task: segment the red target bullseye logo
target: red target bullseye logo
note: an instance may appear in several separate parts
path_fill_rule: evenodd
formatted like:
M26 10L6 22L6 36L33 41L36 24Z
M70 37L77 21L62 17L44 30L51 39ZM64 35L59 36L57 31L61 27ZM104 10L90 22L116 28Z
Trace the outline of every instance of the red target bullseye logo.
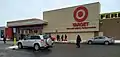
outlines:
M83 6L81 6L77 7L74 11L74 16L73 14L74 19L78 22L82 22L86 20L88 16L88 12L87 8Z

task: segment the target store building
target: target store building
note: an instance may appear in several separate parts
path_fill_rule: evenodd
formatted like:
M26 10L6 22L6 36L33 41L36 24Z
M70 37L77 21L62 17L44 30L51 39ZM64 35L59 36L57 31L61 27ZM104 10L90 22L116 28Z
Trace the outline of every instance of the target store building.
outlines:
M31 34L35 34L48 33L52 35L50 36L54 36L57 37L58 34L60 36L60 40L62 40L61 37L65 39L66 35L68 41L72 41L76 40L78 34L79 35L80 35L82 40L85 40L89 38L97 36L101 36L105 34L102 33L107 29L104 29L103 24L101 26L100 22L101 17L100 14L100 3L98 2L94 2L96 3L93 3L81 5L70 7L59 9L54 10L46 11L43 12L43 20L38 19L34 18L25 20L9 21L8 20L7 25L8 29L5 29L7 30L5 31L10 33L6 33L6 37L7 36L10 38L14 38L15 34L19 40L20 34L26 34L24 35ZM103 28L101 30L100 26L101 27ZM108 35L107 33L106 35ZM36 31L38 32L35 32Z
M17 36L18 39L20 36L20 34L26 34L24 35L31 34L31 35L35 34L48 33L52 35L50 36L54 36L57 37L58 34L60 37L60 40L62 40L61 38L62 38L66 39L65 38L67 35L67 39L68 41L72 41L76 40L78 34L79 35L80 35L83 41L84 40L85 40L92 37L99 36L109 36L114 37L115 40L120 40L120 34L119 36L120 32L119 30L120 28L120 12L105 13L101 14L100 13L100 3L98 2L94 2L96 3L93 3L81 5L70 7L59 9L54 10L46 11L43 12L43 20L38 19L34 18L26 19L24 20L10 21L7 22L7 27L9 27L5 29L5 36L7 36L9 38L14 38L14 36Z
M62 36L62 34L64 39L64 35L67 35L67 40L71 41L76 39L77 35L80 35L83 41L84 40L85 40L92 37L97 36L103 35L103 33L101 33L99 27L100 11L100 3L98 2L94 3L90 3L90 4L79 5L77 6L64 8L55 10L47 11L43 12L43 20L44 20L48 22L48 24L43 27L43 31L41 32L45 33L49 33L53 36L60 35L58 36Z

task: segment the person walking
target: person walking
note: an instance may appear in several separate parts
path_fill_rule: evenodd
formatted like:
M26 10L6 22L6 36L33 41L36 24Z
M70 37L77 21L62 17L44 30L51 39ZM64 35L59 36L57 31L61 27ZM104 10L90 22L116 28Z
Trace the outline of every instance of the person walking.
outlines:
M76 41L77 48L81 48L80 47L81 38L80 35L78 35Z
M6 38L5 37L3 38L4 44L6 44Z
M65 37L64 41L67 41L67 35L65 33Z
M60 41L60 37L61 36L57 35L57 41Z
M63 36L62 34L61 39L63 42Z

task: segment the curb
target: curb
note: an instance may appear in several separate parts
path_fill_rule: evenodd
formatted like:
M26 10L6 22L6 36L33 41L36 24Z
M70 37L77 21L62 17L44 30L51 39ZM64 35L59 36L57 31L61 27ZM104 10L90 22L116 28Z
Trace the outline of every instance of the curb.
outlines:
M53 43L60 44L75 44L77 43L69 42L55 42ZM80 43L83 44L87 44L85 43Z
M76 42L74 41L54 41L54 43L61 44L76 44ZM85 44L87 42L83 41L82 40L81 44Z

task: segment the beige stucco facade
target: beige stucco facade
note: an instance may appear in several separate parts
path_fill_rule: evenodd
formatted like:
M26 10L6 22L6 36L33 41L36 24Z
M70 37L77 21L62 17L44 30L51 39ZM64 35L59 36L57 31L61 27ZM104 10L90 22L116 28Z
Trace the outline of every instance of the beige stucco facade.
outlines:
M66 34L67 35L67 39L68 41L73 40L75 40L78 34L80 35L82 40L85 40L91 37L94 37L94 32L88 32L84 33L80 32L76 33L73 32L71 33L52 33L52 36L56 36L57 35L62 36L63 35L64 36Z
M87 39L91 37L94 37L95 36L95 32L98 31L99 31L99 24L100 14L99 16L100 12L100 5L97 1L96 3L94 3L82 5L71 7L59 9L56 10L46 11L43 13L43 19L46 21L48 21L48 25L44 26L43 33L50 33L55 36L58 35L56 34L62 35L66 34L68 36L68 40L75 40L77 35L79 34L83 40ZM73 26L72 22L73 23L82 23L83 22L78 22L74 20L76 19L73 17L73 13L76 8L80 6L85 6L83 7L87 8L88 12L88 16L85 21L82 21L85 22L89 22L88 26L90 27L93 26L96 28L81 29L66 29L68 28L72 28Z
M106 36L109 36L114 37L115 40L120 40L120 29L119 31L120 27L120 18L107 18L109 19L104 19L100 21L103 22L99 25L102 25L100 27L100 31L104 33L103 34Z

